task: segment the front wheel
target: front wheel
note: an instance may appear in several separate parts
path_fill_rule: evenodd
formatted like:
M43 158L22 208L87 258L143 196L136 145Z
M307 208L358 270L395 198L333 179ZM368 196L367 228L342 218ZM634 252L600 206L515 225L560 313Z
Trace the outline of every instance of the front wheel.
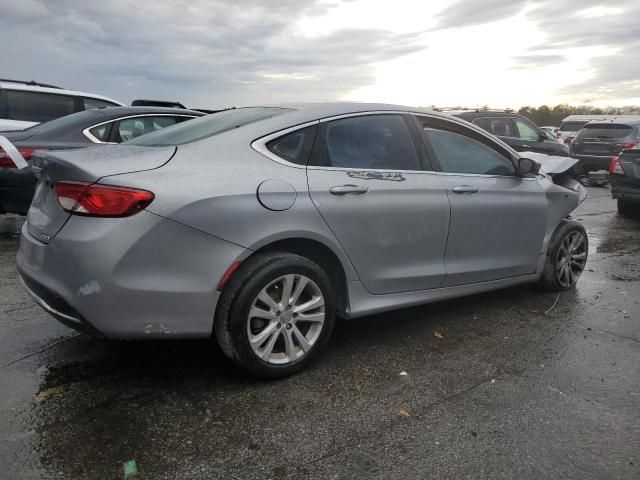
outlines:
M234 275L225 288L216 313L215 330L217 340L223 351L243 369L255 375L265 378L277 378L290 375L305 367L323 349L330 337L334 326L336 296L329 278L322 268L308 259L294 254L274 252L257 255L244 263Z
M586 265L588 253L588 239L585 229L580 223L573 221L566 221L558 227L551 240L548 250L544 269L538 284L541 289L547 291L561 291L568 290L575 286Z

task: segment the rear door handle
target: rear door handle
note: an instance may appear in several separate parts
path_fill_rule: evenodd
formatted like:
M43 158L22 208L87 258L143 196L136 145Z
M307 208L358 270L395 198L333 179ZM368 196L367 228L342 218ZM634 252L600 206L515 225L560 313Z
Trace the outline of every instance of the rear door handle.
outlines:
M452 188L452 192L459 194L473 194L478 192L479 190L478 188L467 185L459 185L461 186L456 186Z
M329 188L329 192L334 195L360 194L364 194L368 192L368 188L363 186L353 185L343 185L341 186L336 186Z

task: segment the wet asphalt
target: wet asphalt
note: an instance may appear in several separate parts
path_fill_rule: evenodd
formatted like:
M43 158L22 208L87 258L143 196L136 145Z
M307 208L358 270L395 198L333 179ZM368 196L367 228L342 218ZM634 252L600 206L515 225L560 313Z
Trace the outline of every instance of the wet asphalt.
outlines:
M116 342L81 336L57 323L31 301L19 285L14 263L18 238L0 239L0 479L138 479L423 478L640 479L640 219L620 218L606 188L591 188L590 196L574 215L587 226L591 244L587 269L574 292L542 293L525 286L339 323L330 348L319 362L295 377L273 382L257 381L236 370L213 343L204 341Z

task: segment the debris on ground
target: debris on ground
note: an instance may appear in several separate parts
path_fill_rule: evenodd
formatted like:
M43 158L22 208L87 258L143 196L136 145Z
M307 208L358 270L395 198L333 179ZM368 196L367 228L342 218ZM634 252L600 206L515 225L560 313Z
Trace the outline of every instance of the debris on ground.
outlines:
M123 463L124 478L126 479L138 474L137 469L136 461L134 460L129 460Z
M556 298L554 302L549 309L548 309L544 312L546 316L549 312L551 312L556 305L560 297L561 293L559 293Z
M434 331L434 336L440 339L444 339L444 336L440 333L438 331Z
M406 376L409 374L405 371L403 371L399 373L399 376Z
M399 415L403 417L409 417L410 415L408 411L404 409L400 409L399 411Z
M64 391L62 387L53 387L41 391L36 394L35 397L35 401L39 403L51 396L60 394Z

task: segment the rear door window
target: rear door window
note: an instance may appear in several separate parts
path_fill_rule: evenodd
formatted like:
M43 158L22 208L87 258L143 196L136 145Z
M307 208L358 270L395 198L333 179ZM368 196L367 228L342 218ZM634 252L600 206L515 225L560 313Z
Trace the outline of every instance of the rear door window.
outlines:
M53 94L49 93L17 90L5 90L6 97L5 118L13 120L36 122L44 122L74 113L75 111L75 97L67 95Z
M594 124L592 125L586 125L582 131L578 134L578 138L582 139L591 138L589 139L612 140L622 139L630 135L633 131L633 127L621 124Z
M332 121L322 124L319 134L320 140L318 147L314 153L312 161L312 165L341 168L397 170L419 170L418 157L407 123L402 115L391 114L351 117Z
M511 119L509 118L481 118L473 120L473 123L496 136L516 137Z

